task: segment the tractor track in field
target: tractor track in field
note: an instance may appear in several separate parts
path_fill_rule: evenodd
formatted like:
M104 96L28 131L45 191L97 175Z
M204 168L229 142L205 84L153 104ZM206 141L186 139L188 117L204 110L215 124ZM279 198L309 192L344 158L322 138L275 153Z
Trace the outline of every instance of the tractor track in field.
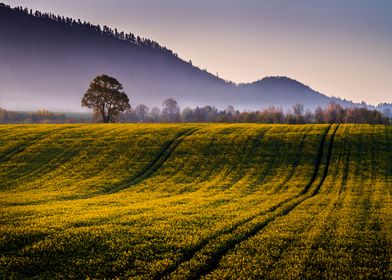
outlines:
M28 148L48 138L53 135L57 132L66 130L67 129L73 129L75 126L68 126L64 128L63 127L54 129L50 131L41 132L38 136L34 137L34 138L22 143L11 149L3 155L0 159L0 165L6 162L15 156L24 152ZM30 178L34 175L45 170L45 165L41 165L39 168L27 170L28 171L18 171L18 180L25 180L26 178ZM13 186L11 182L11 184L0 186L4 189L8 189ZM9 205L13 206L18 204L10 203ZM26 204L21 204L24 205Z
M21 153L26 149L43 140L61 129L56 129L48 132L42 133L38 136L26 142L24 142L11 149L4 154L0 157L0 164L1 164L7 161L14 156Z
M274 193L276 193L282 191L282 189L285 189L285 187L290 180L291 180L295 173L300 162L301 162L302 156L293 162L292 167L287 177L280 183L278 185L275 189L274 187ZM302 153L304 148L305 142L305 140L307 135L305 132L304 135L302 137L298 151L300 151Z
M166 278L173 274L183 265L195 258L202 250L222 236L226 234L232 234L239 228L247 223L252 221L261 215L270 214L272 215L261 222L256 223L251 229L246 231L246 234L242 234L227 240L223 246L221 246L203 259L208 259L205 265L196 269L188 279L197 279L210 273L217 268L219 263L224 256L238 244L254 236L274 220L287 214L304 201L316 195L324 182L328 172L331 156L334 136L339 127L338 124L332 133L327 150L327 156L325 165L320 182L312 193L308 193L311 187L315 182L320 169L324 151L325 143L332 126L330 124L323 134L320 144L315 162L315 168L310 180L302 192L292 197L287 199L265 211L241 221L228 229L220 232L196 246L193 250L185 254L185 257L177 263L158 274L155 278L156 279Z
M323 234L318 235L310 249L310 252L312 252L306 260L305 265L309 270L316 270L324 273L326 269L318 263L314 263L311 260L317 259L317 249L326 250L334 246L332 240L339 223L341 223L342 215L341 211L343 211L346 197L353 190L347 189L348 181L348 174L354 174L354 177L360 177L362 173L360 169L361 165L357 165L355 169L350 172L350 163L349 165L351 150L349 145L347 145L347 130L346 128L344 149L347 149L344 159L344 166L341 185L339 189L338 195L336 198L331 212L325 220L330 221L324 225L321 231ZM372 199L370 198L373 193L367 192L359 195L361 199L354 202L347 202L350 203L354 203L355 206L351 206L352 209L358 209L362 215L356 216L353 212L351 215L360 221L357 225L357 231L362 233L366 231L366 223L370 220L371 204ZM388 256L384 248L388 248L388 243L384 241L385 239L380 238L378 243L371 247L374 251L373 255L377 255L381 264L376 265L373 267L384 267L379 271L384 272L388 271ZM372 185L375 170L373 169L374 165L374 136L375 134L373 130L371 145L371 170L370 185ZM363 240L361 235L356 235L350 244L353 248L357 244L364 244L370 240ZM358 266L361 262L361 259L358 259L358 255L354 253L350 264L354 267ZM376 279L388 279L384 274L379 274L373 278ZM360 182L366 182L362 178ZM357 252L359 250L353 250L353 252ZM385 143L389 143L388 139ZM360 145L358 150L361 150Z
M348 148L346 152L347 153L345 159L345 163L343 171L343 175L342 182L341 186L339 190L339 195L345 192L348 181L349 170L350 166L350 151ZM344 143L344 149L346 149L347 139L347 133L348 135L347 128L346 129Z
M31 168L25 171L18 170L18 180L26 181L26 179L31 180L33 177L35 181L40 178L40 175L36 176L37 174L41 174L48 171L54 171L58 166L64 164L73 158L75 154L73 150L65 156L63 154L60 161L58 161L58 165L51 169L48 165L49 161L46 162L46 164L42 164L37 168ZM75 130L75 125L69 125L71 126L60 127L44 133L40 133L40 137L36 137L27 143L23 143L24 147L18 150L18 152L11 155L5 160L11 159L11 157L17 154L22 153L25 149L34 145L48 138L53 135L54 135L58 132L63 132L66 130ZM6 205L13 206L34 205L38 205L44 202L46 202L49 200L37 200L37 201L25 203L9 203ZM51 154L50 161L56 156L52 155ZM19 146L14 149L19 148L20 144ZM7 187L9 190L10 186ZM0 162L1 165L1 159Z
M196 128L193 128L186 130L178 135L164 146L159 153L155 159L150 163L141 171L136 175L130 179L123 182L113 188L108 189L103 191L102 193L109 194L115 193L141 182L149 177L159 169L168 159L172 153L183 140L194 133L199 129Z
M197 128L191 128L177 134L173 139L164 144L160 151L153 161L152 161L136 175L120 183L104 190L98 191L90 194L74 196L64 197L60 200L65 200L86 199L100 195L114 194L120 191L128 188L141 182L148 178L160 168L168 159L172 153L181 142L187 137L191 135L199 129Z
M196 179L194 182L194 185L197 186L201 184L205 181L212 177L214 173L216 173L220 171L220 169L214 168L210 168L210 170L207 174L202 177L200 176L197 181ZM166 178L170 178L174 177L179 170L183 167L185 163L181 161L181 165L177 166L175 171L171 174L168 176L166 176ZM215 137L211 137L213 138L209 141L208 146L212 146L217 139ZM189 155L188 155L185 161L187 161L189 157Z
M337 180L339 173L339 167L341 163L344 164L343 159L343 153L345 149L346 145L346 139L347 129L347 125L344 129L343 133L342 133L339 152L337 156L336 162L336 166L334 174L330 174L331 177L333 177L332 181L334 182ZM333 190L335 185L331 184L326 191L327 194L330 194Z
M234 174L233 179L232 177L231 182L226 185L225 188L226 189L232 188L234 186L240 181L244 178L244 173L239 172L239 170L243 170L244 166L243 166L248 157L250 157L258 145L260 145L265 135L269 130L260 129L262 130L258 131L256 136L252 135L248 136L240 154L241 154L240 159L235 163L237 164L235 168L234 168L229 172L227 172L227 176ZM242 175L235 175L236 173L237 174L239 173ZM234 145L234 141L230 144ZM210 174L214 174L213 172Z
M263 276L266 277L272 270L276 268L276 263L280 260L284 253L286 253L290 248L290 244L286 243L283 247L279 248L279 254L275 257L272 265L264 272ZM331 209L326 211L330 212L325 220L331 220L332 214L336 210L338 202L339 204L344 196L339 194L335 199L330 205ZM337 161L337 166L343 159L342 154L346 147L347 128L346 126L345 131L344 138L344 143L341 143L340 147L339 155ZM307 225L309 226L305 228L301 228L299 232L303 233L313 227L312 225ZM316 249L315 242L311 247L311 252ZM336 174L331 181L335 182L331 184L333 187L336 180ZM345 181L343 178L342 185L347 184L347 175ZM338 128L338 126L333 134L333 138L334 137ZM323 206L323 211L329 207L327 206ZM314 215L311 219L312 220L316 219ZM329 187L327 193L331 193ZM330 166L330 160L329 158L328 166ZM321 228L325 228L325 223ZM323 229L319 232L325 232ZM342 187L340 187L339 190L340 192ZM346 167L346 173L348 170Z
M35 205L52 201L61 201L85 199L91 198L100 195L104 195L113 194L139 183L151 176L155 172L167 161L171 154L175 149L184 139L192 134L198 130L198 128L192 128L181 132L177 134L175 138L167 142L163 147L154 160L149 163L146 167L130 179L122 181L122 182L109 189L103 190L88 194L80 195L76 195L64 197L56 198L52 200L46 200L36 201L29 203L11 203L7 205L12 206Z
M248 189L249 190L253 190L254 187L265 184L265 181L266 183L268 177L271 176L272 171L275 167L278 161L275 156L274 158L269 165L265 168L264 168L262 173L260 174L259 175L257 181L255 181L249 184ZM259 141L261 143L265 135L270 130L266 130ZM256 148L257 147L252 147L252 150Z
M316 195L319 191L325 180L328 174L329 169L332 155L332 151L334 140L336 133L340 126L341 125L337 125L334 130L330 138L330 141L328 147L327 157L325 167L320 181L315 190L313 191L312 196Z

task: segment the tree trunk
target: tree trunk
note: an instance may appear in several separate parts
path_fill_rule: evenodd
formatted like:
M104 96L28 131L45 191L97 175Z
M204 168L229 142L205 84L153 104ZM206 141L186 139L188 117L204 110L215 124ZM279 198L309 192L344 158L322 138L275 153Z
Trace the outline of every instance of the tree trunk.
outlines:
M109 121L109 116L106 116L104 112L102 115L103 119L103 123L108 123Z

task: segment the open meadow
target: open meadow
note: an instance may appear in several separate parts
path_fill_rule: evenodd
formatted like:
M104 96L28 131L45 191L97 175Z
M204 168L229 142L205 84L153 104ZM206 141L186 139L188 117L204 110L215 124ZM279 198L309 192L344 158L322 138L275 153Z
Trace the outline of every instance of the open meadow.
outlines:
M392 279L392 127L380 125L270 125L248 124L104 124L98 125L0 125L0 279L41 278L200 279Z

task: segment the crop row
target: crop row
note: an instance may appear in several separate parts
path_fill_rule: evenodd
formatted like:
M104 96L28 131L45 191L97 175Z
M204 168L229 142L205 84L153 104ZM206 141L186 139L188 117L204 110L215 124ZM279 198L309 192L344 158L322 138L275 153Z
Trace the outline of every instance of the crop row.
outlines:
M86 126L35 126L0 127L0 141L7 143L0 153L0 174L5 178L0 187L0 252L0 278L20 278L31 277L52 278L66 275L72 278L174 278L189 279L201 277L221 279L227 277L248 278L330 278L374 275L381 279L391 276L391 188L392 130L386 126L329 125L118 125Z

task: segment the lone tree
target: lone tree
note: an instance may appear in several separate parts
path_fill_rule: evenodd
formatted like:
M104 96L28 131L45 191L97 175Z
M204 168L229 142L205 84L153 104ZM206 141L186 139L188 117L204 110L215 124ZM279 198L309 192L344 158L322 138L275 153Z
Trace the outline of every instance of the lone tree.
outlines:
M131 108L128 97L123 91L123 87L115 78L105 75L100 75L95 78L91 83L82 100L82 107L86 107L93 110L101 115L104 123L114 122L119 113Z

